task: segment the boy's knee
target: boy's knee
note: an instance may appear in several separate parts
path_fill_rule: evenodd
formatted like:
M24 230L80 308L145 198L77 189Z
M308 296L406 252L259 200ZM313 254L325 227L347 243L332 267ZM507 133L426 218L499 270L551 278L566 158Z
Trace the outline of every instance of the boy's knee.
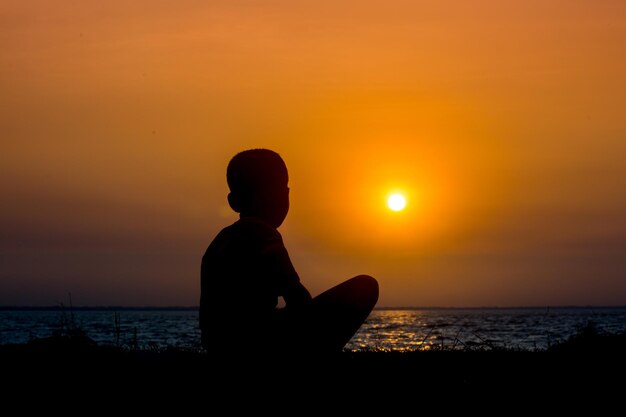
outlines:
M368 275L359 275L354 278L354 280L358 280L359 285L378 291L379 285L378 287L378 283L376 279Z
M377 302L379 294L379 287L378 283L376 279L368 275L360 275L352 279L358 288L360 293L367 297L371 304L375 304Z

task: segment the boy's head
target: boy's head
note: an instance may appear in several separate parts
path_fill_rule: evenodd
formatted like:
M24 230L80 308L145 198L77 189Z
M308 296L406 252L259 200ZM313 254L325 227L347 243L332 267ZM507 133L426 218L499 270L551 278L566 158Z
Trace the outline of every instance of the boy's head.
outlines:
M232 158L228 165L227 172L227 180L230 191L228 198L231 208L243 217L256 217L266 221L275 227L279 227L284 220L289 209L289 195L287 167L278 153L267 149L251 149L239 153Z

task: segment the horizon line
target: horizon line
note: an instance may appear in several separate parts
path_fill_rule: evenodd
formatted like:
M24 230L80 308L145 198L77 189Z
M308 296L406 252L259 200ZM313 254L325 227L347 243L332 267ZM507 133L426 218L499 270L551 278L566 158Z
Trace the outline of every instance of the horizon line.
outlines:
M136 310L149 310L156 311L160 310L181 311L188 311L199 310L199 306L156 306L150 305L140 306L92 305L74 306L62 304L56 305L43 305L39 306L27 305L0 305L0 311L5 311L18 310L24 311L31 310L35 311L71 310L93 311L102 310L102 311L113 310L129 311ZM491 309L495 310L534 309L591 309L595 308L599 309L626 308L626 305L576 305L538 305L516 306L387 306L375 307L374 310L482 310Z

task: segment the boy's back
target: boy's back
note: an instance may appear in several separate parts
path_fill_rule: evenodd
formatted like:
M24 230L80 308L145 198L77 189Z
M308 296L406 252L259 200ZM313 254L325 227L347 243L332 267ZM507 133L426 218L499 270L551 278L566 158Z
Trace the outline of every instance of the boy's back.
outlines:
M279 296L283 295L288 285L299 284L299 278L290 260L279 232L273 227L258 219L244 217L221 231L209 246L202 260L201 273L201 309L200 324L205 338L215 331L217 340L223 340L224 336L232 338L259 336L266 330L275 310Z

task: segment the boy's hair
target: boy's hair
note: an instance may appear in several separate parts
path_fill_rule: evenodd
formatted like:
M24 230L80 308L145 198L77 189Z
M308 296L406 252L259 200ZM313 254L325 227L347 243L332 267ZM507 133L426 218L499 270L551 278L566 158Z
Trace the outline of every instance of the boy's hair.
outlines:
M234 156L229 163L227 169L227 183L232 193L243 194L252 194L262 190L266 190L288 182L288 174L286 165L278 153L267 149L251 149L239 153Z

